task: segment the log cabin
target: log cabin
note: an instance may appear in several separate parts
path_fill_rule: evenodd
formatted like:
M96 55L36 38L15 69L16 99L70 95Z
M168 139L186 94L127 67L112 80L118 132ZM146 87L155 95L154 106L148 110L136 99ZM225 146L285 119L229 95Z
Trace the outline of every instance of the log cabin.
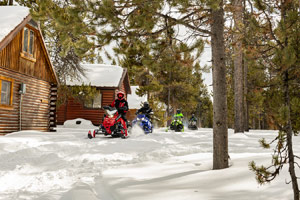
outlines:
M83 64L82 66L85 71L85 75L78 80L69 80L66 84L70 87L74 86L89 85L92 87L95 87L97 92L94 98L89 102L84 102L82 103L72 98L67 99L66 103L59 106L57 113L57 123L61 125L66 121L81 118L86 120L90 120L96 126L101 125L104 113L103 106L111 104L116 98L116 94L119 90L125 93L125 99L127 99L127 95L131 94L131 90L129 80L127 69L122 67L113 65L95 64Z
M1 91L0 100L0 134L4 134L24 130L51 131L55 131L56 123L56 101L58 80L55 72L50 60L41 31L37 22L32 19L28 8L19 6L0 6L0 87Z

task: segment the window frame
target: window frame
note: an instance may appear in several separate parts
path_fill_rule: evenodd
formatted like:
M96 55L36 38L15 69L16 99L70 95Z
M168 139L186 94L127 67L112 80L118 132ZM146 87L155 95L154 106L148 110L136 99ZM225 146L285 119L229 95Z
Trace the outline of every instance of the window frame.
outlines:
M97 110L102 108L103 96L103 92L102 94L101 90L97 89L98 92L99 90L100 98L100 107L93 107L89 106L84 102L83 105L85 109L90 109ZM94 105L93 101L95 100L93 98L92 100L92 106Z
M9 109L13 109L13 93L14 83L14 79L1 76L0 77L0 108ZM8 104L1 104L2 88L2 81L6 81L11 82L10 95L10 103Z
M35 53L36 52L35 50L36 36L35 38L36 33L33 28L29 27L30 26L26 26L23 28L22 39L22 44L21 57L22 57L29 60L33 62L36 62ZM27 51L24 51L25 45L25 31L28 30L27 39ZM32 54L30 53L31 35L33 35L32 40Z

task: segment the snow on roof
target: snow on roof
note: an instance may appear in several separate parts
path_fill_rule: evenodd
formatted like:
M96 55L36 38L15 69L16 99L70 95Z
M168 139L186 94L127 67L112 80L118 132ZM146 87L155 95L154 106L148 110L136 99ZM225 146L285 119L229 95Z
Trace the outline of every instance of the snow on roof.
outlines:
M127 99L129 106L130 109L137 109L141 108L141 104L146 101L147 101L147 95L145 95L141 96L141 97L136 94L136 92L139 87L140 86L131 86L131 88L132 94L129 94L127 97Z
M30 13L29 10L29 8L20 6L0 6L0 42L24 20Z
M96 64L82 64L82 65L85 70L85 76L80 76L81 80L69 80L67 81L67 85L80 85L84 84L86 85L91 84L91 86L104 87L118 87L123 74L123 68L119 66L114 65Z

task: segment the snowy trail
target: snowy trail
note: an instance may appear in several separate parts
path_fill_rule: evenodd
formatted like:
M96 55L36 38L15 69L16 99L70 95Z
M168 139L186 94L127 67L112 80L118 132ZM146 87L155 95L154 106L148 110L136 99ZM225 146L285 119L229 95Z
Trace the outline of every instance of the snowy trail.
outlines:
M232 166L228 169L212 171L212 129L200 129L196 131L187 130L183 133L165 132L164 128L156 129L153 134L145 135L138 130L134 130L132 135L127 139L105 137L100 135L91 140L87 139L87 133L89 129L69 128L60 127L56 133L44 133L32 131L24 131L1 137L0 144L0 200L82 200L158 200L162 199L179 200L222 200L267 199L290 200L292 193L291 186L285 184L285 179L290 179L286 169L275 182L264 186L259 186L256 182L253 174L248 167L248 163L253 160L259 163L269 163L271 150L265 150L259 147L258 140L264 136L268 141L274 138L276 131L252 131L246 134L233 134L232 130L229 130L229 151L232 162ZM294 144L299 143L299 137L294 137ZM299 147L295 146L295 152L299 155L300 151Z

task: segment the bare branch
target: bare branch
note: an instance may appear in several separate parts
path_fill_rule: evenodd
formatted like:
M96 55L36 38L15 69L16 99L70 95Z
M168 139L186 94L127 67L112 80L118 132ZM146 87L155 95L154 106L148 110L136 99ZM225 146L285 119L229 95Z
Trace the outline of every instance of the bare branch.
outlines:
M290 184L292 181L291 180L289 181L285 180L286 185L287 184Z

